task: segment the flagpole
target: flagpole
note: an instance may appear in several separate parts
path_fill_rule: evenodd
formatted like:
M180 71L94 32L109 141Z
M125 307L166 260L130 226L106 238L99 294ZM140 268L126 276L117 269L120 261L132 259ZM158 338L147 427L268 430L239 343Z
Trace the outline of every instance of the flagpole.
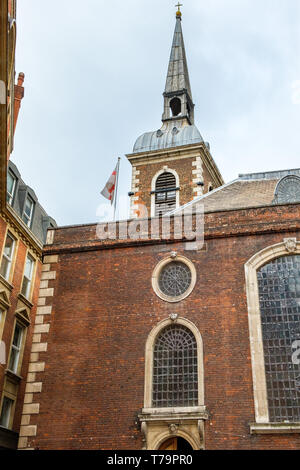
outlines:
M115 194L114 201L114 214L113 219L115 222L116 218L116 213L117 203L118 191L119 175L120 163L121 159L119 156L118 161L117 170L117 174Z

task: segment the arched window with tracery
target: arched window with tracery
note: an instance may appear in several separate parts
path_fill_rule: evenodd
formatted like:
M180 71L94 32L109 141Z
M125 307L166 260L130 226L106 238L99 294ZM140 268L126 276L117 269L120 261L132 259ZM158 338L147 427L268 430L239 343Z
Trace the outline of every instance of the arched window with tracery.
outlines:
M168 212L176 208L176 192L178 189L176 186L176 178L174 174L170 172L164 172L157 178L155 188L155 216L163 215Z
M152 401L152 406L156 408L175 407L190 407L198 405L198 375L197 352L197 344L194 334L186 327L179 324L172 324L163 329L157 337L154 345L153 356L153 378Z

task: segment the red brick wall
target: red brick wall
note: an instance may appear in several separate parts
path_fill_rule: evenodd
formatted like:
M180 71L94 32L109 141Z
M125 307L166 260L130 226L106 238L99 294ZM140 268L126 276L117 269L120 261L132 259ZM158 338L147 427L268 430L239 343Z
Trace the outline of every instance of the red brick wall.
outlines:
M29 446L44 449L142 449L142 437L136 417L143 407L144 387L145 343L151 330L160 321L175 313L194 322L201 333L204 345L205 401L210 417L205 427L206 449L297 449L300 444L300 435L250 435L248 423L255 422L244 265L253 255L265 247L281 242L287 236L299 238L299 206L263 209L207 215L206 251L186 252L182 243L168 245L138 246L101 250L94 251L68 252L66 242L75 249L77 239L83 250L93 238L94 226L58 230L55 237L56 245L47 248L47 253L60 251L56 280L48 284L55 289L54 298L48 300L53 306L50 332L47 336L48 351L40 354L40 361L46 361L46 372L37 374L37 381L43 381L43 388L38 400L40 404L40 416L31 416L31 424L38 424L37 437L29 440ZM154 266L172 250L187 256L196 266L198 279L194 290L188 298L177 304L169 304L159 299L152 290L151 277ZM293 213L296 228L285 232ZM266 222L264 228L261 223L262 216ZM264 229L266 234L254 233Z
M169 169L175 170L179 176L180 192L180 205L183 205L193 200L193 199L196 194L193 190L193 188L197 187L193 181L197 177L191 172L197 168L193 164L195 157L191 157L180 160L169 161L165 163L162 162L153 164L147 164L135 167L141 172L137 177L139 180L138 186L140 190L134 195L139 197L138 204L142 204L147 207L149 216L151 215L151 186L152 180L156 173L163 169L163 167L167 165ZM209 184L212 180L205 166L203 164L203 176L205 185L203 189L204 193L208 192L208 188Z

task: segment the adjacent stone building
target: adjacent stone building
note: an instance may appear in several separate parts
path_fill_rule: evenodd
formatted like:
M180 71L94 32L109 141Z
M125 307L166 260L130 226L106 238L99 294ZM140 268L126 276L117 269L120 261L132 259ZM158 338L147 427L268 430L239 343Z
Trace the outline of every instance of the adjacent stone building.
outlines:
M163 125L158 131L140 136L128 158L133 165L132 219L110 227L106 239L104 227L96 224L49 229L43 255L42 282L40 287L25 395L19 444L19 449L180 449L298 449L300 440L300 169L244 175L225 185L210 152L194 123L194 109L181 28L181 13L177 11L175 32L164 99ZM195 231L204 217L204 242L193 243L185 230L187 222L185 208L189 213L188 220Z

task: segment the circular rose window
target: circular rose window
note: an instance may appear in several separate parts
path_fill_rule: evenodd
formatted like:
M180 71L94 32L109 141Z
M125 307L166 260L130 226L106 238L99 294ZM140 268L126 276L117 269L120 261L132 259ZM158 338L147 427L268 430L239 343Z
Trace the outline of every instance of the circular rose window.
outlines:
M162 293L168 296L173 297L177 297L182 295L190 288L192 276L190 268L182 262L171 262L166 265L161 271L159 278L159 287Z
M152 283L154 290L158 296L164 300L171 302L177 302L187 297L192 291L195 285L196 279L196 272L193 264L188 259L178 256L175 260L168 258L160 262L155 269L152 278Z

